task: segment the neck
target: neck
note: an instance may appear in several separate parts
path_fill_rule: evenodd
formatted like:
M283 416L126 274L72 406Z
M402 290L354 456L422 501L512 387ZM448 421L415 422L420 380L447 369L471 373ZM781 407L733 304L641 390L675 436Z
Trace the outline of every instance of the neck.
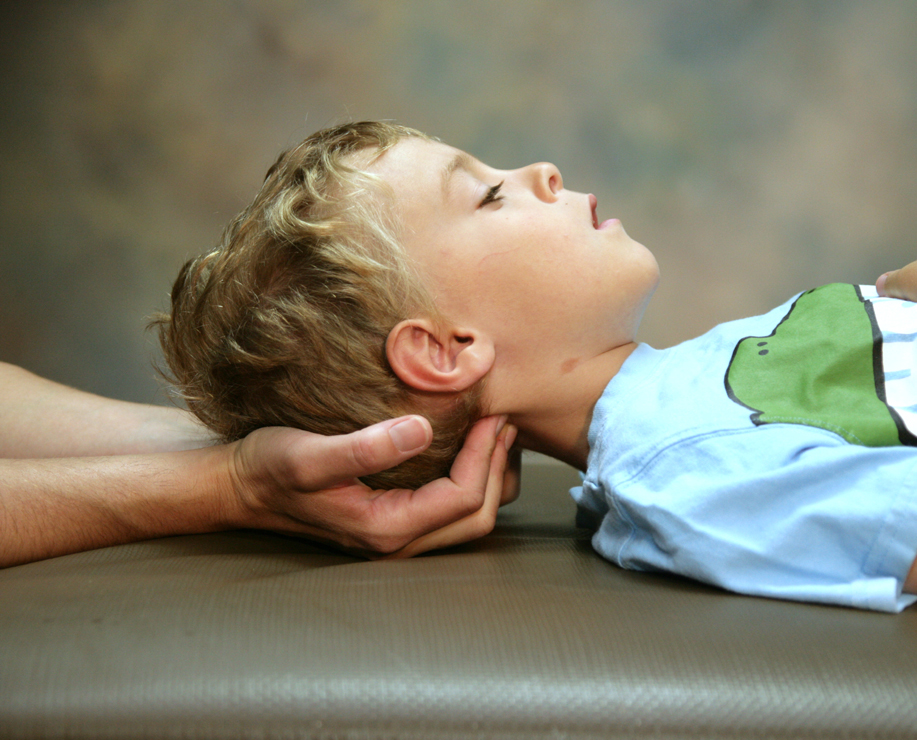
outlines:
M589 452L588 433L595 405L610 381L638 345L632 342L615 348L589 360L578 363L571 369L567 369L569 362L563 364L557 374L550 376L536 387L527 386L528 394L533 399L531 403L510 414L510 421L519 428L518 443L520 447L551 456L584 472Z

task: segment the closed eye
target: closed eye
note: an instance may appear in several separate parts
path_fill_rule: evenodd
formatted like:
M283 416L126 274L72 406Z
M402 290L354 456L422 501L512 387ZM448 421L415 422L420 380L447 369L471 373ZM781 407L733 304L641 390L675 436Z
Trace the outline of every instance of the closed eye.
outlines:
M503 199L503 196L499 194L504 183L502 180L500 183L492 187L490 187L478 207L483 207L491 203L497 202Z

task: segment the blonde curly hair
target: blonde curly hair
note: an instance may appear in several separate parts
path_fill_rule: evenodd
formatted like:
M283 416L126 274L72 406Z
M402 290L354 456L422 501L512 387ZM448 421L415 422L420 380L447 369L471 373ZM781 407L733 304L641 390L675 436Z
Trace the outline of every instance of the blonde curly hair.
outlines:
M363 479L375 488L414 488L447 473L471 425L483 415L480 384L441 403L399 381L388 364L384 347L390 330L402 320L423 315L439 323L441 318L401 245L398 224L382 179L358 167L372 161L405 137L430 138L418 131L383 122L358 122L319 131L279 157L252 203L229 224L218 248L183 265L171 293L171 311L154 319L168 368L166 375L191 412L225 441L236 440L263 426L290 426L328 435L347 433L404 413L423 413L433 425L434 439L428 451L391 469Z

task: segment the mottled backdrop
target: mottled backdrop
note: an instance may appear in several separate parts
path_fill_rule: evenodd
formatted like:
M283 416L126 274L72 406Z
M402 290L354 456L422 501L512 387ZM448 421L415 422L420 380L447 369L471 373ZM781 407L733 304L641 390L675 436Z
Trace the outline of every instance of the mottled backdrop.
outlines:
M645 322L642 339L661 346L689 337L718 321L766 309L798 290L831 280L872 281L882 271L917 257L912 228L917 192L917 6L909 0L722 1L453 0L449 2L283 1L32 2L0 5L2 106L0 135L0 358L79 387L131 400L165 401L152 369L156 341L144 328L148 316L162 304L181 261L215 243L222 226L250 197L276 152L317 128L347 118L383 117L417 126L502 167L549 159L561 168L568 187L597 193L602 217L621 216L629 232L656 252L664 277Z

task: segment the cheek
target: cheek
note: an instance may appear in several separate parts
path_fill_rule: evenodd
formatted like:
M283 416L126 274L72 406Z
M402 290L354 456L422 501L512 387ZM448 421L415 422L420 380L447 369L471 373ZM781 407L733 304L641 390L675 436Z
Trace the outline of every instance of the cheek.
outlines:
M586 282L596 279L594 266L581 265L576 259L578 252L573 239L566 235L548 240L544 235L553 232L547 228L539 230L529 223L506 223L501 228L488 234L485 241L470 239L477 249L459 248L444 251L433 282L436 296L447 292L456 317L455 308L470 313L484 312L491 316L500 311L508 322L526 319L534 323L542 323L551 312L551 304L560 301L566 303L570 293Z
M482 309L485 310L496 302L504 291L503 283L495 272L482 265L479 258L469 259L467 253L443 261L435 273L427 283L430 294L440 310L453 321L462 322L473 321Z

